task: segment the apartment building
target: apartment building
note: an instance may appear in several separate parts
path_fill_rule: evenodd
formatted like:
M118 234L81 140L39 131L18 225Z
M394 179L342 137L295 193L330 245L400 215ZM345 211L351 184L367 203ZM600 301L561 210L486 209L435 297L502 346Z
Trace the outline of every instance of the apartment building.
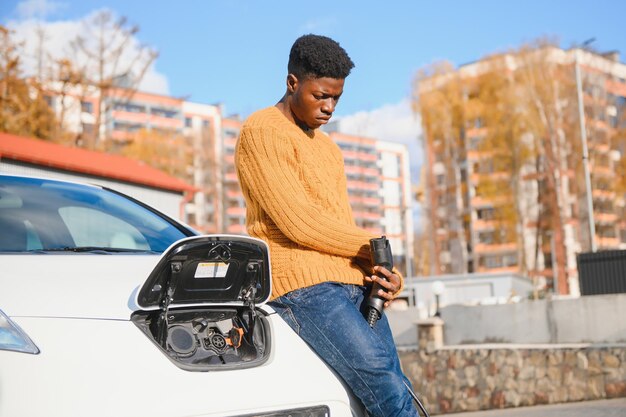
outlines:
M382 184L381 188L383 216L381 220L383 232L390 241L397 266L409 277L413 275L412 257L414 244L412 202L412 188L410 178L410 164L407 146L402 144L384 141L376 141L376 147L379 158L376 164L380 167Z
M142 129L168 136L183 135L184 120L182 108L184 100L172 97L142 92L130 92L124 89L117 88L111 90L103 101L102 122L100 126L100 136L123 143L132 140L132 136Z
M341 123L333 123L328 128L330 137L340 148L343 154L349 199L356 224L376 235L385 235L390 241L394 258L394 264L407 276L412 274L413 231L411 186L409 168L408 148L404 145L340 132Z
M222 136L222 108L218 105L213 105L184 101L180 104L184 127L182 129L183 136L191 148L190 181L198 190L193 199L187 207L189 222L200 231L207 233L216 233L224 229L224 214L220 205L214 202L220 201L223 190L223 178L219 163L223 151Z
M547 47L525 56L512 54L496 56L459 67L453 71L422 79L418 85L424 131L426 205L432 245L431 269L439 273L498 272L522 273L545 283L546 290L564 294L578 294L576 254L591 250L591 224L595 225L594 239L599 250L625 248L626 244L624 213L624 196L615 185L618 165L626 150L623 143L614 140L617 130L625 127L626 68L615 53L602 54L580 49L565 50L554 47ZM502 126L486 123L480 112L485 111L488 86L477 81L482 76L522 74L533 70L527 56L544 60L552 66L543 69L563 77L558 81L559 95L552 106L559 112L543 120L553 130L545 129L542 137L532 132L529 122L510 143L509 154L514 154L516 144L524 144L536 153L517 169L515 177L510 176L512 169L501 164L508 159L482 145L488 140L494 143L497 131L505 131ZM436 121L425 103L436 95L440 99L452 91L461 103L448 104L462 121L442 128L442 112ZM581 119L585 127L589 157L592 211L587 210L580 123ZM584 117L578 117L576 94L576 66L580 68ZM528 83L516 86L515 94L522 96L535 88ZM503 222L505 208L516 221L513 225ZM505 108L511 115L520 110L517 104ZM538 143L548 138L553 142L545 146ZM552 88L558 83L546 77ZM527 113L538 112L537 108L529 108ZM537 169L542 163L549 169ZM554 196L552 202L547 199L547 195ZM516 123L512 116L507 123Z
M148 157L159 159L150 163L162 167L175 167L179 174L196 188L195 194L186 205L186 221L201 232L214 233L223 230L224 213L216 203L221 195L221 171L216 169L215 161L219 161L221 153L221 106L197 103L170 96L118 88L109 89L101 101L98 90L90 86L65 86L57 81L47 85L46 97L48 103L60 119L65 131L73 133L75 144L91 143L97 148L105 148L109 151L118 151L138 140L154 138L166 144L160 147L158 152ZM94 142L98 131L98 143Z
M241 119L235 117L223 118L223 127L222 131L223 145L223 158L222 158L224 177L224 182L223 203L225 215L225 221L224 230L226 233L239 234L246 234L246 229L245 222L246 214L244 198L240 188L234 162L234 156L236 143L242 124Z
M381 192L382 181L380 168L377 162L379 158L376 148L376 141L372 139L335 132L331 132L330 137L340 148L344 157L345 172L347 179L347 187L354 220L358 226L374 234L382 234L383 202Z

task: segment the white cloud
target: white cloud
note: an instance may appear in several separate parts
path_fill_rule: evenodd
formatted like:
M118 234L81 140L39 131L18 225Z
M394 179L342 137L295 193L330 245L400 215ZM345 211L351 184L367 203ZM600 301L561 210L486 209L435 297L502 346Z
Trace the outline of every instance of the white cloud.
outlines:
M18 16L23 19L38 18L43 18L67 6L66 4L59 2L47 0L23 0L17 4L16 9Z
M95 11L80 20L55 21L50 22L37 18L31 18L11 21L6 25L15 32L15 41L24 41L24 52L21 56L22 60L22 69L25 75L35 75L41 60L45 67L51 65L56 59L67 58L81 66L88 62L85 56L78 55L72 51L69 43L79 35L85 35L85 25L93 25L93 20L99 11ZM157 72L153 62L147 70L139 87L140 90L160 94L168 94L168 84L166 76ZM129 41L127 53L122 56L121 61L122 66L130 62L141 48L141 43L134 35ZM45 50L45 54L38 53L41 49ZM43 49L41 40L43 35Z
M139 90L152 93L158 94L169 95L169 86L168 81L166 76L154 70L153 66L145 75L140 83Z
M370 111L363 111L338 119L339 130L344 133L373 138L380 140L405 144L408 148L412 175L414 181L419 178L419 172L423 159L423 152L420 140L421 131L421 119L412 111L410 99L404 99L398 103L385 105Z
M301 27L303 33L319 33L330 32L333 28L337 26L338 20L334 17L330 16L328 17L310 20L304 23Z

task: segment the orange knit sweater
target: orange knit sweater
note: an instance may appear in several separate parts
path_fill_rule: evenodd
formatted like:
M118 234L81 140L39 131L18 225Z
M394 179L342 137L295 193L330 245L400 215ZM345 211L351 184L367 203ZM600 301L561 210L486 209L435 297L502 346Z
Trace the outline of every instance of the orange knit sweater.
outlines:
M270 107L253 113L244 123L236 147L235 162L240 183L246 201L248 234L268 242L272 267L272 299L296 289L328 281L364 285L364 275L373 273L369 253L369 239L376 237L355 225L349 203L342 155L338 146L324 133L318 129L307 133L285 117L277 107Z

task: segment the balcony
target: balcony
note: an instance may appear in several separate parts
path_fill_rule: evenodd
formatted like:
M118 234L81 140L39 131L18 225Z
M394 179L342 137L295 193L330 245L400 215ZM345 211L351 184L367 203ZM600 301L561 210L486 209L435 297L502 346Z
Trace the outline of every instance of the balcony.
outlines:
M226 215L231 217L235 217L239 218L246 217L246 208L244 207L239 207L235 206L233 207L227 207L226 210Z
M226 195L228 199L235 200L242 200L243 202L243 195L241 191L240 191L237 186L236 190L235 188L231 188L226 190Z
M223 157L223 161L228 165L234 165L234 154L225 154Z
M594 221L598 223L610 224L614 224L618 219L617 215L613 213L600 213L596 212L595 214L594 212Z
M237 139L237 137L224 137L223 142L225 147L228 147L234 149L236 145Z
M239 224L229 224L226 229L226 233L231 234L247 234L247 231L245 225Z
M474 252L477 254L484 254L505 253L515 252L517 249L517 245L514 241L513 243L504 243L500 244L488 243L477 243L474 247Z
M379 173L378 169L374 168L350 165L345 165L345 173L348 175L352 174L353 175L360 175L375 178L379 178Z
M118 121L122 121L135 123L144 125L148 125L147 124L149 120L149 115L145 113L130 112L121 110L113 110L111 113L111 119Z
M342 153L344 157L344 159L349 160L353 160L376 163L375 162L378 158L376 154L371 154L362 152L348 151L342 151Z
M373 182L355 181L347 181L347 188L350 190L368 190L370 191L375 190L373 191L380 189L380 185L376 182L372 183Z
M515 273L519 272L519 268L518 266L514 266L498 267L491 268L484 266L478 266L476 270L476 272L480 272L482 273L486 272L493 273Z
M238 183L238 179L237 174L233 172L229 172L224 174L224 179L226 183Z
M377 207L381 206L382 202L383 201L379 198L373 197L364 197L349 195L350 204L355 206L360 205L362 205L368 207Z
M601 199L599 200L606 199L614 199L615 197L615 192L613 191L597 189L597 188L594 189L592 185L592 193L593 199Z
M604 249L618 249L620 246L620 239L616 237L597 237L597 243L599 248Z
M353 217L354 217L356 221L361 220L379 221L382 217L380 213L374 213L359 211L353 211Z
M172 118L161 116L150 115L149 122L152 128L177 129L181 129L184 127L184 123L182 119L176 118Z

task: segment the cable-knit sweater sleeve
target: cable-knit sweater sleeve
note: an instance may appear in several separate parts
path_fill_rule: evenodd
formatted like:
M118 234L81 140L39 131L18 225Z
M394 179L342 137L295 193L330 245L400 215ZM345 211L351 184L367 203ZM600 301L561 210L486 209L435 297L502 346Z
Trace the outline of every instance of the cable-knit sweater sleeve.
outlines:
M238 173L243 187L260 206L287 238L300 245L319 251L345 257L358 257L369 263L369 239L375 236L347 221L336 216L311 198L305 187L307 173L302 171L296 150L291 139L284 136L284 132L265 126L263 127L244 127L240 134L237 156ZM329 167L320 165L317 169L341 169L341 167Z

